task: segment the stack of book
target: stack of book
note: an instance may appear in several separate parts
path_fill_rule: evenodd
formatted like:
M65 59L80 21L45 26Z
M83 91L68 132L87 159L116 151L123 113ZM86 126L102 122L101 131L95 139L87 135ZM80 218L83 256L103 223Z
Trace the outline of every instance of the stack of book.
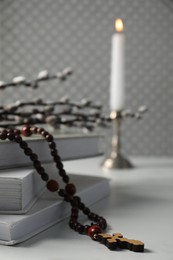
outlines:
M69 204L62 201L56 194L48 192L45 188L45 184L33 168L28 158L22 152L20 148L16 146L17 144L10 142L1 142L0 145L0 169L0 243L6 245L13 245L23 241L31 237L53 225L68 216L70 212ZM74 159L95 156L101 153L101 147L100 145L101 137L96 135L87 135L73 136L69 136L57 137L56 140L59 152L63 160L66 159ZM70 179L77 186L78 194L86 205L90 205L103 198L109 194L109 184L108 179L97 177L92 177L81 175L70 174ZM34 152L38 153L41 161L45 163L46 170L53 175L57 175L57 171L51 162L51 158L45 141L41 139L33 139L28 141Z

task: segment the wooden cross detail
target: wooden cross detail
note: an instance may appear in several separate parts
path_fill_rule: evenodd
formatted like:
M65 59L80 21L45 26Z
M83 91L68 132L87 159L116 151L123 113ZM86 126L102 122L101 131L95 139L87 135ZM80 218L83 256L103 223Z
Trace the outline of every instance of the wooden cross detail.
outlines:
M97 234L97 241L98 241L103 244L107 246L110 250L115 250L116 248L127 249L131 251L138 252L143 252L144 250L144 244L142 241L131 239L126 238L120 233L116 233L112 235L108 234L101 233Z

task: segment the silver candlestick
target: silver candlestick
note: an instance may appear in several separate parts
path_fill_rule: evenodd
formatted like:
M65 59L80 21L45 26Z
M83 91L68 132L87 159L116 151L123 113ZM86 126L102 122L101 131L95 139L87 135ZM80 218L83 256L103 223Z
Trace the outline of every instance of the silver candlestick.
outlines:
M121 111L112 111L110 115L111 121L112 119L113 127L112 146L112 150L110 155L108 158L107 157L103 163L103 167L110 169L118 169L133 168L133 164L126 158L121 154L121 124L124 117L134 117L138 119L140 119L141 118L143 113L147 111L147 109L145 106L141 106L138 110L137 113L133 113L129 110Z

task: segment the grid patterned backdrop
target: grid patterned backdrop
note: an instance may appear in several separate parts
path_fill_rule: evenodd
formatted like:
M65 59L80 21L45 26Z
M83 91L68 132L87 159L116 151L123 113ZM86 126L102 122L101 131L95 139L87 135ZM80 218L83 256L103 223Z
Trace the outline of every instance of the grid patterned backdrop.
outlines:
M103 104L105 113L109 113L109 82L110 68L111 36L114 32L114 19L120 17L125 20L126 48L126 107L135 110L144 103L149 109L144 119L138 122L128 118L123 125L122 142L124 153L131 155L173 155L173 119L172 115L173 111L173 27L173 5L171 0L66 0L32 0L28 1L20 0L0 0L0 72L1 80L8 81L18 75L23 75L27 78L35 77L40 70L47 69L53 73L67 66L71 66L75 73L69 80L62 85L53 84L48 86L43 86L38 90L27 90L21 88L14 92L10 88L0 93L0 103L6 103L20 99L26 100L37 97L46 98L50 100L58 99L64 95L68 95L74 100L78 100L84 97ZM111 130L103 130L106 136L105 145L107 151L110 146L111 140Z

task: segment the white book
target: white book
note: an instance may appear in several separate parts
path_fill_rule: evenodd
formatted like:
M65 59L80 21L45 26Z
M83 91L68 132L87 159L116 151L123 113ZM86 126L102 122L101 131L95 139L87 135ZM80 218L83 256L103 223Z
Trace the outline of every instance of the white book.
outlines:
M103 136L94 134L60 134L54 136L57 147L59 154L63 160L69 160L73 159L90 157L100 155L103 151L101 143ZM0 140L0 168L7 168L20 167L32 164L30 158L24 154L22 150L17 143L6 140L6 141ZM31 138L27 138L26 140L28 144L32 149L34 153L38 155L41 162L48 162L52 161L52 157L51 157L49 148L47 142L43 138L36 136L36 137L32 136Z
M0 213L13 214L22 214L26 213L36 200L37 198L40 194L45 189L45 185L38 174L34 169L23 169L15 168L17 169L5 170L0 170Z
M41 196L26 215L10 215L0 214L0 243L6 245L13 245L28 239L33 236L60 221L70 215L70 207L69 203L63 201L57 194L46 191ZM70 175L70 178L76 186L78 191L77 193L81 198L86 205L90 205L102 199L106 196L108 196L110 190L109 185L109 181L107 178L86 176L84 175Z

